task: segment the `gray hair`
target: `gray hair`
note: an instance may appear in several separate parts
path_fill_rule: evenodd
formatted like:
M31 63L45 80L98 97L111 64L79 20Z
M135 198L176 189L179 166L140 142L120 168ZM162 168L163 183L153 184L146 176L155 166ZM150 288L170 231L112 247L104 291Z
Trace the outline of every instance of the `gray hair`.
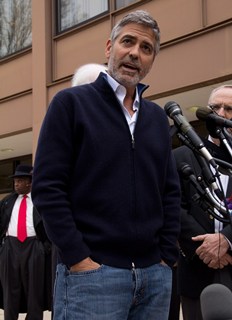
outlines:
M212 91L209 97L208 102L210 102L212 97L216 91L220 90L225 88L226 90L226 88L231 89L232 89L232 84L224 84L226 85L222 85L218 87L217 87L214 89Z
M94 63L91 63L83 65L77 69L76 70L72 79L71 84L72 87L84 84L90 83L96 80L96 79L100 73L101 72L106 72L107 68L107 66L105 65Z
M150 28L153 30L155 37L156 42L155 45L155 54L158 54L160 47L160 31L157 21L152 18L148 12L142 10L139 10L132 12L123 17L114 27L113 27L110 38L113 43L118 36L122 28L128 24L132 23L136 23Z

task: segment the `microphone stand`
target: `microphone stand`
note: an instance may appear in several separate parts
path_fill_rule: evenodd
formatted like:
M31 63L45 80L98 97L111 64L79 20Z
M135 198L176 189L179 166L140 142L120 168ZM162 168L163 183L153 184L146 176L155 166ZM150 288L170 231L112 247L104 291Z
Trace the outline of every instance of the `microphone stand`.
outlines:
M193 195L192 200L196 202L201 207L204 212L208 212L211 215L216 219L224 223L230 223L230 218L228 217L228 213L226 212L224 207L223 213L222 211L223 205L222 203L220 204L215 200L208 187L206 187L204 182L201 176L195 177L191 168L187 163L182 163L180 169L179 167L179 171L186 180L189 180L192 185L193 185L197 192ZM218 210L222 215L223 216L219 216L214 210L216 206Z
M206 179L206 184L204 180L201 176L198 177L198 181L202 186L203 191L197 189L199 196L198 200L196 195L195 197L202 208L204 207L204 212L206 209L204 203L207 200L207 204L211 204L211 208L216 208L224 218L221 217L211 209L210 213L213 217L222 222L230 223L232 227L232 220L230 212L227 205L225 195L224 195L220 179L220 174L218 168L214 168L215 170L215 175L217 178L221 188L216 188L215 183L214 176L209 167L208 163L203 158L199 152L191 143L181 132L176 132L178 138L188 147L192 150L195 155L198 162L201 168L204 168L203 173L204 178ZM210 184L212 188L212 182L213 184L215 193L218 198L215 197L208 186ZM196 181L194 185L196 189ZM190 180L193 185L193 182L190 178ZM209 212L209 209L206 210ZM203 199L204 201L200 201Z
M175 125L177 129L177 134L178 138L197 155L203 156L206 163L203 173L205 175L206 183L204 181L201 177L198 177L199 182L201 181L203 188L204 192L198 191L199 199L195 194L195 198L199 200L203 198L210 206L210 207L206 209L202 201L199 202L201 206L203 206L207 212L209 212L218 220L224 222L229 222L232 228L232 218L226 200L225 196L223 192L222 184L220 178L220 174L218 168L219 167L215 160L205 147L200 138L198 140L197 137L198 137L188 122L183 116L180 107L175 102L171 101L172 102L167 103L164 108L168 116L173 120ZM223 142L229 150L230 155L232 158L232 150L226 139L223 134ZM210 164L215 169L215 175L213 175L210 169ZM223 218L214 212L215 207L219 212L224 218ZM217 187L216 179L217 177L220 187L220 188ZM210 184L211 190L208 186ZM212 193L211 188L215 194ZM210 177L208 174L210 171ZM195 176L192 173L191 176ZM201 166L200 162L198 161L200 165Z
M224 127L223 129L225 129L225 130L223 130L219 127L217 127L215 132L219 138L222 143L223 143L229 153L232 159L232 149L230 144L226 138L224 133L225 133L226 129Z
M218 169L222 174L232 176L232 165L229 163L221 159L217 158L214 157L215 162L219 165Z

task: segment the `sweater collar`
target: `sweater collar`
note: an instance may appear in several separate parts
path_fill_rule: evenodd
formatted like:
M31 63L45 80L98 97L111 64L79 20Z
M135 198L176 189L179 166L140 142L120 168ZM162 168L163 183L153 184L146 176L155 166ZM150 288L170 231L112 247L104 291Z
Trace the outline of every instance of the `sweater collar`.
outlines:
M100 73L99 77L102 78L104 78L114 91L115 93L115 89L113 88L116 88L121 85L107 73L108 74L104 73ZM136 98L138 94L138 102L141 97L144 91L149 88L149 85L146 85L142 83L139 83L136 88ZM109 83L108 79L112 79L112 83L114 82L117 83L112 86L110 82Z

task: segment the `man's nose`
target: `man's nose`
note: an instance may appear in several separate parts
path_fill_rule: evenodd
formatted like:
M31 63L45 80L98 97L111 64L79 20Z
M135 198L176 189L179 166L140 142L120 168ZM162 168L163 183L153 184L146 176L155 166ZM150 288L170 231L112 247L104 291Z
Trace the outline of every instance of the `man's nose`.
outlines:
M130 48L130 52L129 53L130 57L137 58L139 54L139 51L140 49L138 45L134 45L134 46Z
M226 117L226 113L225 112L224 107L221 106L221 107L217 112L218 115L225 118Z

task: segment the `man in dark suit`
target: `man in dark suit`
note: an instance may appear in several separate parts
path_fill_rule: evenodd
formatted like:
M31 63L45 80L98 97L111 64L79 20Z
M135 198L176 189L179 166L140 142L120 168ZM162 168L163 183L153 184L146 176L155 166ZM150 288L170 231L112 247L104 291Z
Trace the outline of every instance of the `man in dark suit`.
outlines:
M222 223L215 219L212 214L207 213L199 204L193 200L193 195L196 194L196 190L190 182L181 177L182 192L181 225L181 231L179 239L181 254L178 266L178 280L179 292L181 296L183 315L184 320L202 320L200 305L200 295L203 289L208 285L214 283L221 283L232 289L232 259L231 255L232 229L230 223ZM214 112L223 117L229 119L232 117L232 86L228 85L214 89L209 98L209 105ZM195 176L202 175L202 167L197 160L196 155L188 148L183 146L173 151L177 163L177 167L181 168L181 163L187 163L191 168ZM232 192L232 185L228 175L221 175L221 180L226 197L230 196ZM221 141L209 137L212 143L219 145Z
M19 165L16 169L15 173L12 177L14 181L14 192L4 198L0 203L0 240L1 244L0 251L0 279L3 298L1 302L1 306L4 310L4 320L18 320L18 314L27 312L27 320L43 320L43 310L51 310L51 282L50 251L51 247L46 235L40 216L33 205L31 198L32 166L24 165Z

